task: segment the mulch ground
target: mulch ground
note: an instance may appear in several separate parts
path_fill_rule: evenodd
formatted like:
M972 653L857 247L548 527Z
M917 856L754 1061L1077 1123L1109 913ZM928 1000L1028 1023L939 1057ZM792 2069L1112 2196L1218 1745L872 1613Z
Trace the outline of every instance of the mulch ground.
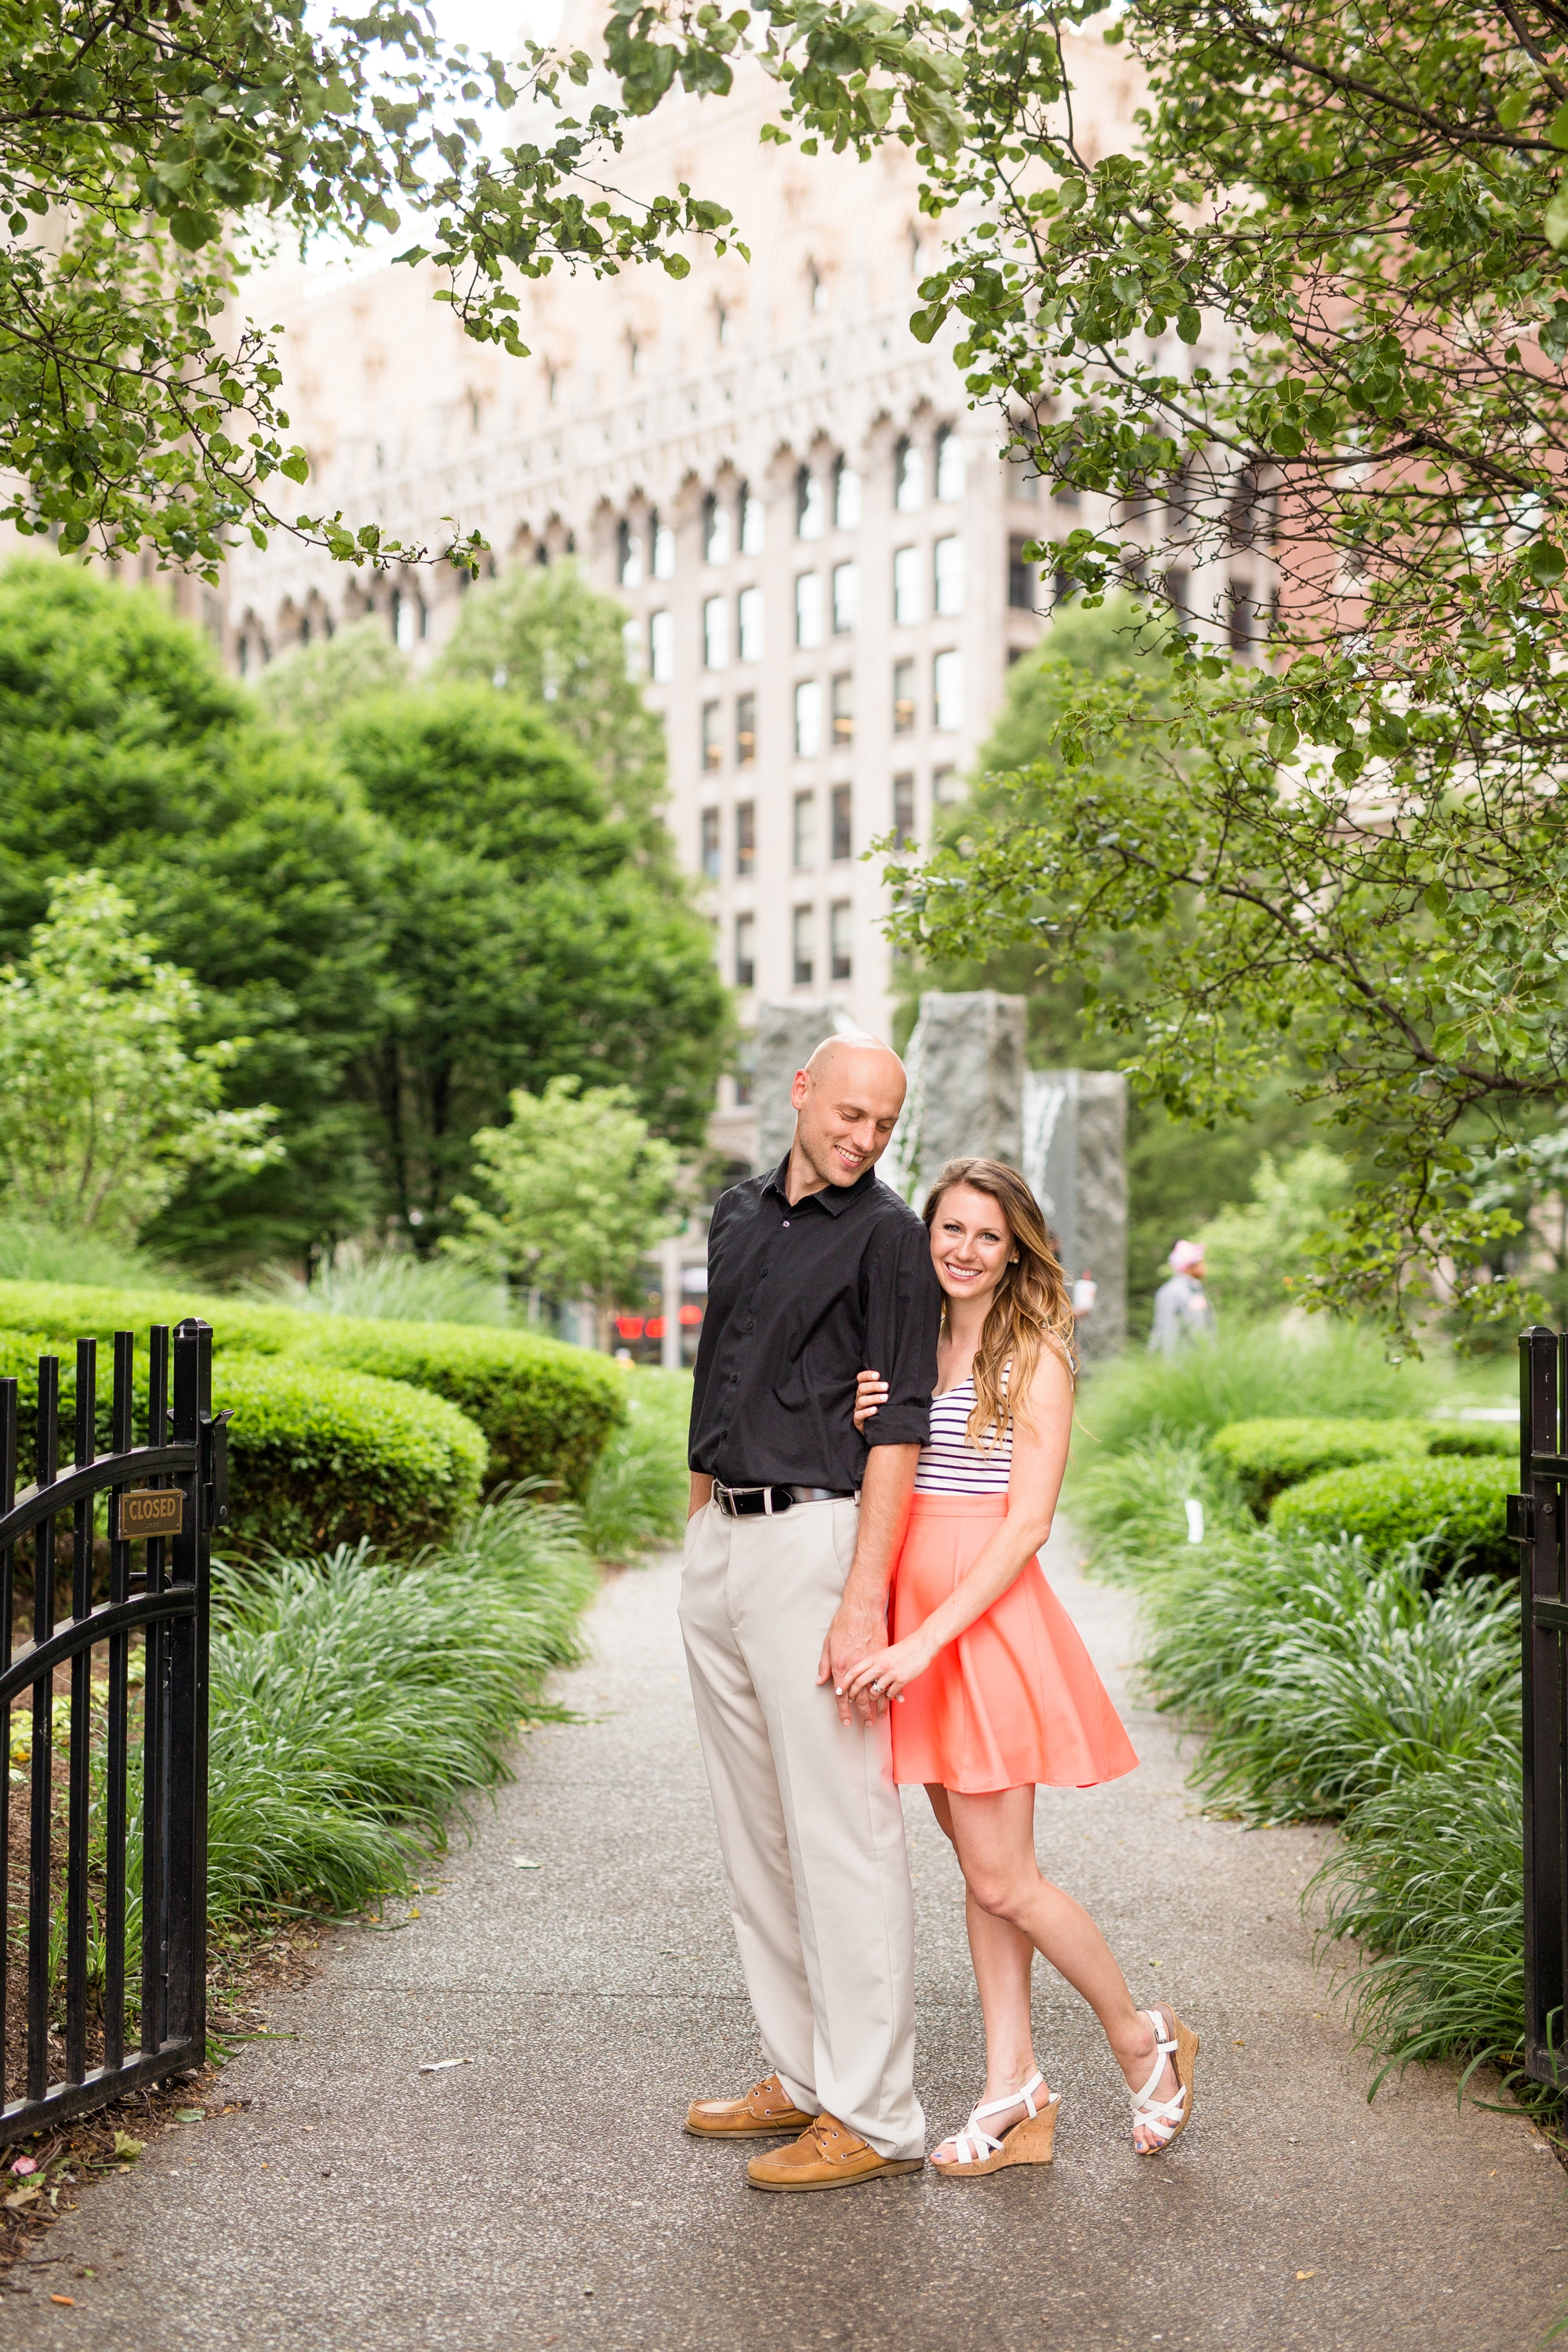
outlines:
M150 2142L215 2116L233 2112L249 2103L224 2099L221 2063L133 2093L69 2125L0 2149L0 2279L13 2273L49 2287L54 2300L69 2303L69 2274L52 2281L51 2270L65 2260L47 2251L47 2232L95 2181L130 2169ZM319 1950L332 1930L303 1917L281 1926L275 1917L248 1929L228 1930L213 1955L208 1973L208 2041L236 2046L268 2031L270 1996L307 1982L317 1971Z

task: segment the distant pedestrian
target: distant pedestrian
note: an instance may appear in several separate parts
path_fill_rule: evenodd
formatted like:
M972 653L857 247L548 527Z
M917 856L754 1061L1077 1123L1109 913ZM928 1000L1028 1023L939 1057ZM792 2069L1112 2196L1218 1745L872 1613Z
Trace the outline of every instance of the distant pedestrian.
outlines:
M1200 1244L1179 1240L1167 1259L1173 1271L1155 1294L1149 1349L1173 1357L1196 1340L1212 1340L1216 1334L1214 1311L1204 1286L1205 1254Z

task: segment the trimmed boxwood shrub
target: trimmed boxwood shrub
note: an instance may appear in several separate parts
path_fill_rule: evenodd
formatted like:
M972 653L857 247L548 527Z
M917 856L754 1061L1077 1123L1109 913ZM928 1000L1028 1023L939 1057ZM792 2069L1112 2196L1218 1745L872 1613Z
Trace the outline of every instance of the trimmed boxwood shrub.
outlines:
M1418 1454L1427 1450L1429 1431L1415 1421L1280 1417L1228 1423L1215 1433L1208 1444L1211 1455L1236 1483L1248 1505L1261 1517L1279 1492L1325 1472L1403 1454Z
M1463 1557L1468 1565L1500 1574L1518 1573L1518 1550L1506 1536L1506 1496L1516 1486L1516 1471L1502 1459L1442 1460L1413 1458L1378 1462L1327 1473L1284 1490L1276 1497L1268 1517L1278 1530L1329 1541L1342 1534L1362 1537L1373 1551L1387 1552L1441 1530L1433 1556L1435 1567L1448 1567Z
M532 1477L555 1481L563 1494L580 1500L610 1433L626 1416L625 1381L614 1365L592 1352L530 1333L492 1327L339 1318L181 1289L135 1291L23 1283L0 1283L0 1322L47 1332L62 1355L72 1352L76 1335L132 1328L144 1346L147 1325L198 1314L215 1328L215 1355L303 1356L351 1371L409 1382L445 1398L479 1425L490 1446L489 1479L498 1486Z
M490 1327L330 1318L300 1313L295 1320L314 1328L305 1350L312 1360L416 1384L451 1401L483 1429L490 1448L489 1480L499 1486L531 1477L550 1478L572 1499L581 1500L610 1433L626 1415L624 1376L604 1357L544 1338Z
M486 1467L487 1444L476 1425L446 1401L397 1382L320 1366L307 1359L280 1360L226 1355L214 1367L214 1405L235 1408L229 1433L230 1517L218 1538L219 1549L254 1550L268 1544L291 1553L318 1551L366 1536L378 1546L404 1549L444 1537L478 1501Z
M1520 1431L1517 1420L1510 1423L1452 1424L1437 1424L1429 1441L1428 1451L1432 1456L1502 1457L1517 1463L1520 1448Z

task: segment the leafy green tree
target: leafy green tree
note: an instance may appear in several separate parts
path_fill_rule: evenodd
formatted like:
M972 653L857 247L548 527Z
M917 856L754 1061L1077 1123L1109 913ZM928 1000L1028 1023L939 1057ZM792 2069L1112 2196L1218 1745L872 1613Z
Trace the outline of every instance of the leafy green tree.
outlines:
M728 1038L729 1009L705 930L676 877L636 864L636 829L607 817L604 787L582 756L537 710L487 686L452 685L363 704L347 716L336 740L344 768L395 839L382 898L388 971L395 980L393 1008L371 1059L393 1201L424 1246L436 1240L468 1168L474 1129L496 1123L510 1093L563 1075L621 1080L656 1132L688 1148L699 1147Z
M579 749L604 782L613 814L648 828L649 845L664 854L667 837L654 821L667 791L662 720L647 706L637 680L628 676L623 634L626 614L616 601L591 590L570 558L542 567L514 564L495 581L472 589L463 602L455 630L434 667L437 678L488 683L547 712L555 728Z
M638 204L610 185L624 110L607 102L563 110L593 70L586 55L557 59L529 45L520 70L441 42L428 12L376 0L363 13L319 16L294 0L237 9L217 0L166 8L103 5L103 0L15 0L0 60L0 521L108 552L151 546L163 561L199 567L210 580L235 530L284 529L359 563L395 551L376 527L283 503L287 484L307 482L310 467L276 401L280 374L268 333L234 316L239 222L301 243L325 231L358 243L412 212L423 237L396 257L408 263L433 253L468 332L521 352L514 272L540 278L561 257L599 272L648 258L684 277L683 235L712 236L729 218L723 207L675 188ZM504 110L525 100L532 140L489 152L478 113L487 100ZM722 62L700 66L703 88L729 85Z
M26 957L0 971L0 1178L8 1212L60 1232L132 1243L193 1167L214 1162L252 1169L281 1155L268 1108L221 1108L222 1072L236 1055L232 1040L186 1047L199 998L188 976L154 958L153 942L132 929L132 909L122 893L90 870L58 880Z
M557 1076L537 1096L520 1088L511 1095L510 1124L479 1131L473 1139L476 1176L489 1203L461 1194L455 1202L464 1228L445 1245L461 1259L500 1273L561 1302L585 1296L595 1303L605 1341L611 1310L638 1297L647 1285L642 1260L657 1241L674 1229L679 1159L672 1148L652 1134L625 1087L582 1089L576 1077Z
M291 650L268 666L255 682L254 692L262 712L277 725L310 736L332 728L353 704L407 683L408 660L392 642L383 621L373 615L331 636Z

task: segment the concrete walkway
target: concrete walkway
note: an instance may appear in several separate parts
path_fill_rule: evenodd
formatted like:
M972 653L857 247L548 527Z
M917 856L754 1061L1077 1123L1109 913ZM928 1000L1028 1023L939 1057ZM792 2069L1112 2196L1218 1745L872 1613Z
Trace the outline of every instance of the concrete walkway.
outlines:
M1037 2046L1065 2101L1056 2166L959 2189L926 2174L809 2200L761 2197L743 2185L744 2146L696 2144L677 2128L689 2094L743 2088L760 2071L728 1924L674 1619L676 1568L667 1564L616 1580L591 1622L596 1658L564 1691L593 1720L534 1733L508 1789L404 1933L341 1936L321 1979L280 2003L272 2022L300 2037L247 2048L223 2080L251 2109L165 2138L51 2234L30 2294L0 2301L8 2343L119 2352L787 2352L849 2346L921 2352L1152 2345L1263 2352L1521 2352L1539 2344L1568 2285L1568 2222L1561 2169L1521 2120L1456 2109L1450 2074L1423 2071L1366 2105L1366 2064L1351 2048L1294 1906L1321 1847L1310 1832L1241 1832L1194 1817L1169 1729L1130 1708L1143 1769L1105 1791L1043 1797L1038 1834L1044 1865L1091 1906L1142 2000L1171 1997L1204 2036L1196 2122L1169 2160L1133 2159L1121 2086L1087 2011L1038 1971ZM963 1938L958 1876L920 1801L909 1808L919 1905L921 2088L934 2132L954 2126L979 2089L979 2030ZM1080 1584L1056 1560L1054 1578L1122 1701L1134 1634L1126 1597ZM420 2062L457 2057L473 2063L421 2076Z

